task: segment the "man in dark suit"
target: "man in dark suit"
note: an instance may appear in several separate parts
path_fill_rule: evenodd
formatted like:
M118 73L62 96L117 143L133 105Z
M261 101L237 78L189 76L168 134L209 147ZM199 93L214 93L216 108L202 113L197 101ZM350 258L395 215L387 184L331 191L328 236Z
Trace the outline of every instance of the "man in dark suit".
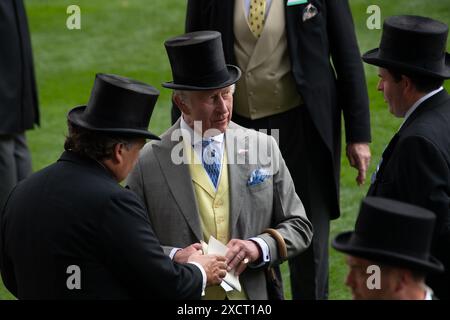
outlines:
M450 299L450 97L442 86L444 79L450 78L450 61L449 54L445 52L448 32L448 25L428 18L415 16L395 16L387 19L384 24L380 47L372 50L363 55L363 61L379 67L379 81L378 90L382 92L392 114L397 117L404 117L405 120L384 151L379 166L373 176L368 195L387 197L414 204L428 209L436 214L436 226L433 237L432 252L445 265L446 271L443 275L428 277L427 282L440 299Z
M143 298L166 299L199 299L206 284L219 284L226 273L225 258L201 254L194 250L185 265L174 264L164 253L153 231L142 203L133 192L121 187L118 183L124 179L134 166L146 138L160 139L146 130L159 92L149 85L119 76L99 74L96 79L88 105L74 108L68 113L69 133L65 143L65 150L58 162L36 173L16 186L9 197L0 217L0 269L5 286L19 299L115 299Z
M358 169L357 184L363 183L370 158L370 127L368 103L364 74L356 39L350 10L347 1L338 0L280 1L226 0L189 0L187 10L186 31L216 30L222 33L224 50L227 63L237 65L244 72L236 87L233 121L245 127L257 129L279 130L279 145L294 182L296 191L304 204L307 215L314 227L313 243L305 252L290 260L291 286L294 299L326 299L328 295L328 254L329 220L339 218L339 187L341 136L341 112L344 114L348 157L352 166ZM254 28L258 20L263 22L261 28ZM333 68L329 57L333 59Z
M444 269L442 263L430 255L431 245L436 217L431 211L412 205L395 200L378 197L367 197L362 202L354 231L343 232L336 236L332 244L335 249L347 254L346 261L349 267L346 284L351 289L354 300L431 300L436 298L430 288L425 285L425 274L430 273L441 273Z
M2 207L10 191L18 182L31 174L32 170L30 153L26 144L25 131L32 128L35 124L39 124L39 115L37 93L34 74L31 45L25 9L22 0L5 0L0 2L0 119L0 207Z

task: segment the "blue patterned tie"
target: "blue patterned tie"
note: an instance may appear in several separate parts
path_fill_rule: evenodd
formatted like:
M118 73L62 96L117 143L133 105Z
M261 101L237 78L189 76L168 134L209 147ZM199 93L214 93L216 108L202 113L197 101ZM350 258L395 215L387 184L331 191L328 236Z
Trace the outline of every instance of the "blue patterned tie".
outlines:
M211 140L202 140L202 162L203 166L208 174L215 188L217 188L218 181L220 172L220 161L219 157L220 155L218 151L214 147Z

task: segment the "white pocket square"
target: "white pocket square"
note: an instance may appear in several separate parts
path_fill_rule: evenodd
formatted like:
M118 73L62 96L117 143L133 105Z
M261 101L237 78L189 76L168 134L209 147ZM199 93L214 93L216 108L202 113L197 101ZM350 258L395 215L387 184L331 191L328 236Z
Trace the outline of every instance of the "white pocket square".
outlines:
M315 6L310 3L304 8L302 17L302 21L304 22L311 19L317 15L318 14L318 10Z

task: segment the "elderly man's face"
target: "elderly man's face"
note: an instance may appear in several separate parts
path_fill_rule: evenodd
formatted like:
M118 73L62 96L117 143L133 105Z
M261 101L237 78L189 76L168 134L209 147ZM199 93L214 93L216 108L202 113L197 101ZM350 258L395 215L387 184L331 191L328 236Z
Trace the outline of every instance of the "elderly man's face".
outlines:
M190 91L186 103L188 108L184 112L187 123L191 125L194 121L202 121L202 133L204 133L208 130L215 129L221 132L225 131L231 119L233 104L232 86L230 86L225 88L213 90L201 91Z
M353 300L375 300L396 299L396 290L398 282L398 270L393 268L387 268L380 266L381 271L380 274L380 284L379 288L369 288L368 279L373 273L368 272L368 267L372 265L377 265L376 262L352 256L347 256L347 260L346 260L349 270L346 280L346 284L352 291Z

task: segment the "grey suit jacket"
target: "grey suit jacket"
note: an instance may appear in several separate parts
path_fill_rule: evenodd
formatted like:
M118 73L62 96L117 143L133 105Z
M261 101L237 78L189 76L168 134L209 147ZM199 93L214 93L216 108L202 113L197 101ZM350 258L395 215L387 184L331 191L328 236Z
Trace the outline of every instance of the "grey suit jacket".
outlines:
M262 233L265 228L275 228L285 239L289 258L298 254L310 245L312 234L312 226L306 216L303 205L296 193L292 179L281 155L277 144L273 138L261 133L241 127L231 122L225 134L225 139L228 163L230 194L230 238L247 239L251 237L261 237L268 245L271 258L270 265L281 263L276 242L268 233ZM147 208L152 226L167 255L175 247L183 248L203 239L199 214L192 181L188 165L184 163L176 164L171 158L178 158L183 145L181 133L175 129L180 129L180 119L172 127L161 136L161 141L152 141L145 146L140 156L138 163L128 178L127 185L142 198ZM267 299L265 276L263 268L247 268L240 277L249 299ZM273 174L262 183L248 186L247 183L252 172L260 167ZM257 145L260 151L258 157L254 157L253 151Z

